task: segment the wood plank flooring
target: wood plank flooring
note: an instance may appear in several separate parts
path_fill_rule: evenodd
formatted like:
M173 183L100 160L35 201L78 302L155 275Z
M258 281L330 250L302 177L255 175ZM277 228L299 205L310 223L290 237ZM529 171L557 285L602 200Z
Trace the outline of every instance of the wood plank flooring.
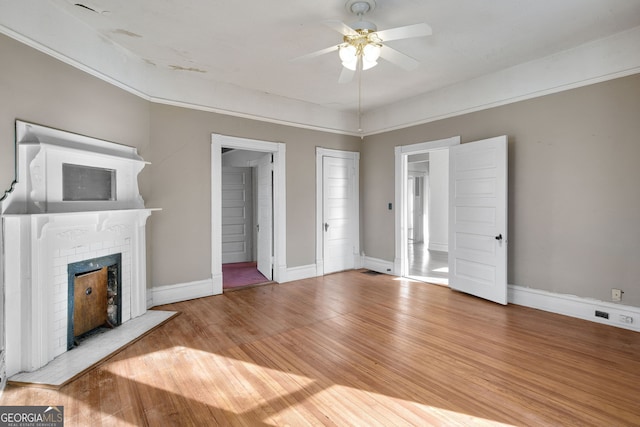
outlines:
M278 425L364 425L369 426L436 425L631 426L640 424L640 333L517 306L501 306L441 287L383 275L373 276L354 271L283 284L272 284L157 308L183 313L89 372L57 391L33 388L7 387L0 399L0 405L64 405L66 426L104 425L197 426L212 425L255 426Z

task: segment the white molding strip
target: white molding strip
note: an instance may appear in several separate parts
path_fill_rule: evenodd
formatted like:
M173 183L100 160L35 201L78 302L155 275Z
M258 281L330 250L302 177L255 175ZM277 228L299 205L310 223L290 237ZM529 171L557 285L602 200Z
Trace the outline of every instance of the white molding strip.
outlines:
M52 2L4 2L0 16L0 32L22 43L135 95L152 102L212 112L270 123L340 134L359 136L356 113L340 111L324 106L260 91L243 88L232 84L182 73L178 74L168 69L151 64L116 43L106 43L101 35Z
M363 115L362 119L365 137L377 134L419 125L431 122L568 90L627 76L640 72L640 26L560 52L439 89L375 109Z
M428 249L430 250L442 252L448 252L448 244L445 243L429 242Z
M158 306L198 298L215 295L213 283L212 279L208 279L204 280L178 284L154 287L150 290L152 294L152 301L154 306Z
M591 321L640 332L640 308L571 295L554 293L546 291L514 285L509 285L508 298L509 303L515 304L563 315ZM595 315L596 310L609 314L607 319ZM632 319L632 323L626 323L622 319Z
M310 278L317 277L317 268L316 264L311 264L307 265L292 267L287 269L286 278L285 282L288 282Z
M295 127L362 137L430 122L467 113L638 73L640 69L640 26L545 57L427 93L370 111L362 117L363 132L359 132L357 114L237 86L200 77L180 74L149 64L129 51L113 43L105 43L101 35L84 25L53 2L33 1L2 2L0 18L0 32L94 76L153 102L184 107Z
M395 275L394 268L394 263L389 261L384 260L370 257L366 256L362 256L362 264L363 268L365 268L369 270L376 271L381 273Z

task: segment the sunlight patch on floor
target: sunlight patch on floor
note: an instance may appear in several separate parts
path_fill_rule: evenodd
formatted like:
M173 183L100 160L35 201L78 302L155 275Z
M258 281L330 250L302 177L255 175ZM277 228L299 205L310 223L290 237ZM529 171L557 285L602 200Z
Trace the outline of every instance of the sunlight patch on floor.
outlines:
M340 419L330 418L341 425L351 425L355 422L367 425L463 425L486 426L509 426L502 423L415 402L360 389L336 384L325 389L315 394L309 398L309 402L315 405L326 407L329 402L336 412L340 414ZM284 411L296 411L295 407L285 409Z
M152 388L180 395L188 399L235 414L242 419L254 418L270 425L299 425L324 417L339 425L350 425L363 423L367 425L422 425L426 424L492 426L504 426L505 424L362 389L338 384L327 384L327 379L315 379L302 375L262 366L236 358L180 346L141 355L149 362L168 369L180 370L181 382L194 385L187 389L177 390L167 386L161 376L131 379ZM103 367L108 370L121 371L120 361L114 361ZM244 354L239 348L228 350L240 357ZM359 381L354 377L350 381Z

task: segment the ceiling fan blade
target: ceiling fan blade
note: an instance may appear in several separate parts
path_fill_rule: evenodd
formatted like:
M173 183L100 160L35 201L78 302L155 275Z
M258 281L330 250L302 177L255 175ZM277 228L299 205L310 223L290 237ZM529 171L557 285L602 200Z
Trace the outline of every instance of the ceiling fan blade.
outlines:
M404 69L408 71L412 71L418 67L420 63L415 59L396 50L384 44L380 52L380 56L386 60L395 64Z
M342 66L342 70L338 81L339 81L340 84L344 84L349 83L352 81L356 71L348 69L349 68L343 67Z
M400 27L379 31L375 32L380 38L384 42L394 40L409 38L418 37L428 36L432 34L432 29L427 23L422 23Z
M310 59L338 50L339 46L340 45L335 45L320 50L291 59L290 61L302 61Z
M344 35L358 36L358 34L355 30L346 24L340 21L334 20L323 21L323 24L328 27Z

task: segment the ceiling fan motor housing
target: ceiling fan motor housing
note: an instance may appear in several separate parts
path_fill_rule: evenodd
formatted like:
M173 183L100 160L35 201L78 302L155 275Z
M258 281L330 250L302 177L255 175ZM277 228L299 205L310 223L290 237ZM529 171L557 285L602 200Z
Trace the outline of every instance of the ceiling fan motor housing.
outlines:
M350 25L350 27L359 32L373 32L377 31L377 26L373 23L368 21L360 20Z
M376 4L374 0L348 0L345 6L348 11L358 16L361 16L375 9Z

